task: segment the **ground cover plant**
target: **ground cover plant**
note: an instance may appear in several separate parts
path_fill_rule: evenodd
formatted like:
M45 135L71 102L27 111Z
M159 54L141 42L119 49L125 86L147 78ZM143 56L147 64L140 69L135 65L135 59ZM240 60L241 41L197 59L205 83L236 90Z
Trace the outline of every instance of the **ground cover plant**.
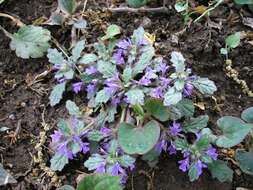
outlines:
M251 44L251 32L238 31L223 35L219 40L223 45L215 46L215 60L220 57L221 69L213 71L209 70L203 73L199 67L215 68L205 64L213 62L202 57L200 63L195 53L183 48L187 41L180 41L188 36L187 30L193 30L197 23L207 19L208 27L219 27L210 21L210 14L227 3L222 1L210 2L208 6L200 4L195 5L190 2L176 2L174 13L183 12L184 20L178 15L178 20L183 28L177 28L169 41L163 42L167 33L159 29L148 27L150 18L146 18L141 22L137 20L128 28L123 16L108 22L108 11L113 14L141 13L133 16L139 19L150 13L151 22L168 22L168 1L135 1L98 3L85 1L60 0L52 6L52 12L47 12L47 18L43 17L37 19L31 24L26 24L16 15L0 13L4 20L0 27L4 35L11 41L4 42L19 57L28 62L17 68L44 62L43 71L36 75L28 73L18 89L31 94L28 101L19 103L17 107L8 105L14 102L16 97L10 96L7 104L3 104L1 110L12 109L22 110L38 104L39 111L26 112L20 117L17 110L6 117L0 118L4 125L0 124L0 151L2 160L0 170L0 185L5 189L87 189L106 190L133 189L136 184L133 182L134 174L138 173L149 179L147 187L137 184L137 189L146 189L177 188L170 175L180 170L180 189L185 189L184 183L193 188L205 178L212 184L203 184L198 188L206 189L217 184L233 184L233 188L245 185L250 188L252 184L239 182L253 174L252 161L253 116L250 86L249 80L232 66L238 62L232 53L241 48L241 44ZM27 171L17 175L10 175L12 166L7 164L8 151L20 143L33 148L33 153L24 154L25 148L21 149L20 156L16 157L19 161L29 155L33 158ZM224 100L222 87L226 84L233 100L243 97L245 103ZM153 172L159 170L162 164L174 164L174 169L166 169L169 174L160 174L157 178ZM16 89L15 84L10 91L3 90L0 102L7 102L3 98ZM25 126L37 125L35 135ZM14 122L19 117L14 131L10 126L9 120ZM205 47L216 42L209 32L210 38ZM147 163L146 171L140 170L140 163ZM11 5L10 1L0 1L1 6ZM13 82L7 77L2 85L7 85ZM167 185L161 186L158 179L165 179ZM240 87L231 92L231 84ZM95 13L89 7L100 7ZM22 135L30 140L22 142ZM41 66L37 64L36 74ZM217 78L212 75L222 73ZM157 28L168 27L163 24ZM232 189L231 185L223 189ZM93 36L92 31L99 31ZM101 6L107 9L101 11ZM249 20L245 26L250 26ZM8 27L11 21L13 27ZM24 76L24 70L19 76ZM251 4L246 2L237 4ZM235 84L230 83L232 78ZM202 54L198 50L197 55ZM233 92L239 95L233 96ZM230 109L231 103L234 109ZM195 22L191 23L193 17ZM157 181L154 186L153 181Z

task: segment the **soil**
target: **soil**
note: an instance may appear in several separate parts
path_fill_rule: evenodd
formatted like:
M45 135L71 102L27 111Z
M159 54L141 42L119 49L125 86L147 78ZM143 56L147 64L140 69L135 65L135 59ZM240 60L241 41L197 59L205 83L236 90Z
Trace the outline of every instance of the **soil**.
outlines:
M157 52L167 56L173 50L180 50L184 55L196 74L208 77L216 83L218 90L215 96L217 102L210 98L197 97L196 102L205 102L205 111L211 118L210 125L215 130L215 122L220 116L229 115L238 116L243 109L253 105L253 100L242 93L240 87L226 77L223 68L225 59L219 54L219 50L224 44L224 40L227 35L235 31L250 31L250 28L243 26L239 14L239 10L232 7L230 3L223 4L211 13L210 21L223 24L220 28L208 26L206 18L188 28L183 34L175 39L175 34L183 29L183 21L181 16L172 9L170 14L166 15L138 14L125 14L112 15L108 13L102 13L100 9L107 6L102 1L89 1L87 6L89 10L87 18L89 25L86 36L87 42L92 42L102 35L104 27L110 23L118 24L123 30L125 34L129 34L142 23L146 30L156 35L156 42ZM0 131L0 161L9 172L17 179L18 183L0 188L4 190L30 190L55 189L47 185L51 178L45 175L33 162L33 158L36 154L35 145L39 140L39 134L42 129L43 115L46 123L51 127L48 137L54 126L57 119L66 115L64 104L52 108L48 104L48 94L51 90L53 81L52 74L48 74L42 81L31 83L34 77L48 70L49 64L46 58L40 59L30 59L26 60L16 57L15 53L9 49L9 39L1 32L0 43L0 127L9 127L9 133ZM186 174L179 171L177 163L178 158L163 155L156 168L151 169L143 161L138 161L136 171L130 176L126 189L142 190L146 189L163 190L181 190L185 189L192 190L231 190L237 187L242 187L253 189L253 178L235 171L233 183L220 183L212 178L207 171L197 182L190 183ZM30 24L38 18L50 16L50 11L56 8L56 1L48 0L9 0L0 6L0 12L8 13L19 18L26 24ZM253 50L252 46L244 41L241 46L230 53L233 65L240 74L241 78L247 81L253 90ZM75 168L68 167L64 170L64 174L59 174L65 184L73 184L79 171L85 171L80 161L76 160L71 163ZM68 45L67 40L70 33L69 29L62 29L58 27L49 27L54 37L64 45ZM0 22L8 31L13 32L17 29L10 21L1 18ZM10 131L18 132L17 142L10 143ZM232 18L239 18L237 22L231 22ZM48 161L50 155L45 154L45 160ZM168 8L173 6L174 2L169 2ZM82 100L77 96L77 101ZM46 144L50 141L49 137ZM158 2L156 6L162 3Z

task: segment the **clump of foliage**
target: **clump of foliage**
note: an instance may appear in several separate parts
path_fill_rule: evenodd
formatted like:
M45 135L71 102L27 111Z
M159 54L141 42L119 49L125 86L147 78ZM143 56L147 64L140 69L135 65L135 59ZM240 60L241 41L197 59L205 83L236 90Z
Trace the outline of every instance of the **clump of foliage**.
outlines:
M132 7L136 7L137 8L145 5L151 0L126 0L127 4Z
M50 49L47 56L56 69L56 78L59 82L50 95L51 105L58 104L66 87L71 87L74 92L85 94L88 101L88 105L94 113L83 113L73 101L67 101L66 106L71 116L67 121L61 120L58 125L58 129L52 136L52 146L56 152L51 161L51 169L60 170L72 159L79 154L90 154L89 159L84 162L84 166L96 173L106 173L113 176L120 176L122 184L127 180L127 172L134 169L135 160L139 156L153 166L157 161L159 156L163 151L171 155L178 153L183 154L183 159L179 161L179 169L188 174L191 181L197 180L205 168L209 168L213 176L221 181L232 180L233 172L223 161L219 160L218 152L215 147L231 147L241 142L251 128L251 124L245 124L232 117L223 117L216 124L225 133L220 136L214 135L208 127L208 115L202 115L197 116L194 112L194 105L191 99L194 94L198 92L204 95L212 95L216 90L215 84L207 78L202 78L192 74L191 69L187 67L185 57L179 52L172 52L169 64L166 58L156 55L152 40L142 27L136 29L131 37L119 40L115 38L121 32L115 24L109 27L104 37L95 44L92 53L84 52L85 46L83 41L77 43L72 51L72 55L65 58L57 49ZM235 126L230 132L228 126ZM247 128L237 128L240 124Z

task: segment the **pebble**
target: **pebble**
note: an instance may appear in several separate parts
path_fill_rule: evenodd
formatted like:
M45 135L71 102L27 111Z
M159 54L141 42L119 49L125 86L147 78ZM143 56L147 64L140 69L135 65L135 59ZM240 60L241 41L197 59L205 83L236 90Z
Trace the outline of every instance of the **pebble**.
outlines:
M236 190L253 190L251 189L241 187L237 187Z
M10 114L8 117L9 119L14 120L16 119L15 114Z

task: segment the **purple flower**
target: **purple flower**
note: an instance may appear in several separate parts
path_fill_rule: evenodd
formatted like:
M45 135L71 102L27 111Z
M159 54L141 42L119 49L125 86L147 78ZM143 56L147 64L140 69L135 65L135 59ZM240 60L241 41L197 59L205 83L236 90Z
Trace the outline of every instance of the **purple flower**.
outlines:
M86 67L85 73L89 75L90 75L94 74L98 72L97 68L95 66L91 66L87 68Z
M171 142L170 146L168 148L169 154L172 155L177 153L176 148L173 142Z
M95 173L105 173L105 165L107 164L104 163L102 163L96 168Z
M212 158L213 160L217 160L218 154L217 155L217 150L215 148L211 147L210 146L206 152L206 154Z
M64 78L56 78L58 83L60 83L58 84L62 83L66 81L66 78L62 77Z
M167 88L171 81L171 80L164 77L160 77L159 80L160 78L161 85L163 88Z
M145 37L144 37L139 41L138 45L140 46L144 46L149 44L149 43Z
M55 129L54 134L51 135L52 143L55 144L53 143L58 143L63 135L60 131L56 130Z
M113 97L111 101L111 103L113 106L117 106L121 101L120 102L120 97Z
M182 130L182 129L179 123L176 123L174 120L172 126L170 126L170 134L173 136L177 136Z
M118 162L116 162L112 167L111 171L111 175L114 176L116 176L120 174L126 175L126 171L122 168Z
M91 83L89 84L88 84L86 88L86 92L88 93L88 98L93 94L95 93L96 88L96 84L95 83Z
M151 97L158 98L158 99L163 97L164 95L162 90L161 87L157 87L157 88L152 89L151 93Z
M101 127L100 132L105 136L107 136L111 134L112 130L106 127Z
M131 39L127 38L128 39L124 39L120 41L116 44L117 46L118 47L122 49L127 50L132 44Z
M161 153L163 149L165 152L167 149L167 141L163 139L161 141L156 144L155 149L157 152Z
M72 84L73 91L77 94L78 93L82 90L81 89L83 82L79 82Z
M189 157L185 158L185 159L178 162L180 164L179 169L184 172L186 172L189 168L190 164L189 166Z
M153 79L157 77L156 73L155 72L155 71L150 68L147 68L146 70L145 77L148 79Z
M202 162L203 161L198 160L196 164L195 165L195 166L197 170L197 174L199 177L202 173L202 169L204 168L207 168L207 165Z
M61 144L60 143L60 147L59 145L57 151L62 154L66 156L67 156L68 159L72 160L74 155L73 154L70 150L69 151L67 145L68 143L69 142L65 142Z
M145 86L147 86L151 83L150 79L149 79L144 76L138 81L138 84Z
M168 65L167 67L167 64L163 62L159 64L156 69L158 69L156 70L162 73L162 75L166 75L165 74L167 71L169 67Z
M194 88L192 84L188 83L186 83L184 87L184 91L183 92L186 97L187 97L191 96Z
M116 64L121 65L125 63L124 56L124 50L120 49L116 50L117 51L113 54L113 58L116 62Z

